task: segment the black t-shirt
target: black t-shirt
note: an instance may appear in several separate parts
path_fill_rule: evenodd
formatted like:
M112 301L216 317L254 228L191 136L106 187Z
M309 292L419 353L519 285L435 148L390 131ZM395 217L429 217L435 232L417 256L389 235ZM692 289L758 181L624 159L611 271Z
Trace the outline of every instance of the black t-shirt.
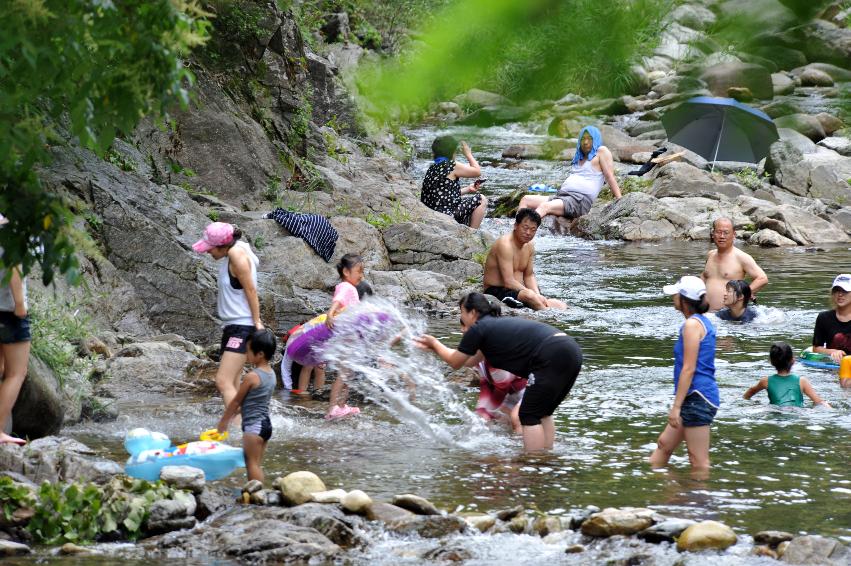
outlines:
M733 318L733 317L729 308L725 307L716 312L716 317L720 320L740 322L751 322L757 317L757 313L755 309L751 307L746 307L740 318Z
M823 347L827 344L826 348L843 350L847 354L851 354L851 321L847 322L842 322L837 319L835 311L831 310L820 313L817 318L814 330L813 341L813 347Z
M561 331L547 324L518 317L500 317L484 316L465 332L457 348L460 352L472 356L480 349L492 367L502 369L524 378L532 371L534 357L543 341Z

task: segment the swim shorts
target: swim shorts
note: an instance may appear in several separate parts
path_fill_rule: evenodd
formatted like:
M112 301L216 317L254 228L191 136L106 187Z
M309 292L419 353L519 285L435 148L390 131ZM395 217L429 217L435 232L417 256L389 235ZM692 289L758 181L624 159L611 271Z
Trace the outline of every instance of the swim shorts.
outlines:
M243 354L247 351L247 339L255 330L255 326L237 325L228 325L223 328L220 351L222 353L227 352L231 352Z
M495 286L489 286L484 291L485 294L491 295L512 308L523 308L527 306L518 299L519 291L503 287Z
M593 200L586 194L570 191L560 191L548 200L558 199L563 201L564 207L564 212L563 217L569 219L581 217L589 212L593 204Z
M267 441L271 438L272 432L272 427L270 419L267 415L262 420L252 421L248 423L243 422L242 428L243 434L251 434L259 436L265 441Z
M11 344L31 341L31 334L29 317L20 318L12 312L2 311L0 314L0 344Z
M552 415L571 390L581 368L583 358L581 349L574 339L561 332L543 341L533 358L532 368L519 410L520 423L525 426L541 425L541 419Z
M693 392L686 397L680 410L680 416L684 427L692 427L707 426L712 423L717 412L717 409L708 403L699 393Z

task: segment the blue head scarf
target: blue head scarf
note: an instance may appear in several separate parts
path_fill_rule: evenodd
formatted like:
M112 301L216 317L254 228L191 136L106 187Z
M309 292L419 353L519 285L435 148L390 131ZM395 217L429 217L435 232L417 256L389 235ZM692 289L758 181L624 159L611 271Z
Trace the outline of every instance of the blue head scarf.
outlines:
M592 137L592 147L589 153L585 158L589 160L593 159L596 155L599 148L602 144L602 136L600 131L597 127L591 126L586 126L580 131L577 142L576 148L576 152L573 158L571 165L578 165L582 158L581 141L583 136L586 132Z

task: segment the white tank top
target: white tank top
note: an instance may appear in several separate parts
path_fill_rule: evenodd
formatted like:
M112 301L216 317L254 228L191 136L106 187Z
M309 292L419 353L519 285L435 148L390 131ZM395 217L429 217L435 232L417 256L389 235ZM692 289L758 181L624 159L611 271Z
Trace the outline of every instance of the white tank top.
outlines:
M231 277L229 271L229 258L226 257L220 264L218 275L218 300L217 304L218 314L223 326L236 325L253 326L254 322L244 289L236 289L231 284ZM251 250L247 243L239 241L234 245L244 248L248 254L251 267L251 278L256 289L257 287L257 268L259 264L259 259ZM234 281L238 283L237 277L233 277Z
M577 166L573 166L571 173L564 182L561 187L560 191L569 191L583 194L589 196L592 200L596 198L601 190L604 183L603 173L593 168L591 164L591 160L587 160L581 165Z

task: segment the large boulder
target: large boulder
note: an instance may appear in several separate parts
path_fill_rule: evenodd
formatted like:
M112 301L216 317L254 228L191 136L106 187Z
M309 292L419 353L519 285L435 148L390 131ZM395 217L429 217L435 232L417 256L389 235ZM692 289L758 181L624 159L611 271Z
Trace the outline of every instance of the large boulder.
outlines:
M799 75L800 85L806 87L830 87L834 85L834 80L830 75L823 71L816 68L808 68Z
M683 162L673 162L664 166L659 170L656 178L653 183L653 188L650 194L659 198L681 196L707 196L711 198L717 195L722 195L732 199L745 194L750 194L750 190L738 183L726 182L720 182L713 178L710 173Z
M404 222L388 226L383 232L383 238L391 262L396 265L412 266L434 260L473 259L474 255L486 252L493 240L482 232L460 225L447 215L445 220L441 219L427 224L423 223Z
M111 378L99 387L120 400L119 405L137 400L133 399L124 399L127 388L148 393L163 393L173 391L174 385L187 381L187 377L194 368L203 363L192 345L177 344L167 341L149 341L129 344L117 351L113 357L106 362L107 371ZM193 351L187 351L188 347Z
M789 204L783 204L766 214L757 217L756 223L758 228L768 228L792 240L800 245L808 245L825 243L850 242L851 238L841 229L835 225L817 216Z
M796 86L795 80L791 78L785 73L772 73L771 78L773 91L775 96L790 94L795 90Z
M818 142L818 145L834 151L846 157L851 157L851 138L836 136L834 137L828 137Z
M820 121L815 116L799 113L779 117L775 119L775 123L778 128L788 128L797 131L810 139L816 143L827 136Z
M818 19L814 19L799 28L801 39L800 45L810 61L819 61L834 64L848 70L851 60L851 28L841 28L832 23Z
M748 242L753 245L758 245L764 247L781 247L794 246L798 245L795 241L785 237L773 230L765 228L758 231L749 238Z
M746 87L753 93L754 97L761 99L772 99L774 92L770 72L760 65L749 63L721 63L707 68L701 73L700 78L705 81L709 90L716 96L726 97L730 87Z
M851 69L827 63L815 62L792 69L791 74L798 77L808 70L816 70L826 74L832 78L834 82L846 82L851 81Z
M702 521L685 529L677 539L677 548L681 551L692 551L692 552L710 549L723 550L735 544L737 540L735 532L729 527L719 522L713 521Z
M603 143L612 152L613 156L616 161L632 161L633 154L645 152L652 152L655 148L655 144L650 141L641 140L631 137L622 131L611 126L607 125L600 126Z
M781 559L784 563L804 565L837 566L851 564L851 551L839 541L829 538L813 535L794 537L786 548Z
M851 175L851 158L841 156L832 151L819 148L813 153L803 154L788 141L781 140L772 144L765 166L765 171L771 175L775 184L796 195L814 198L843 205L851 203L851 185L847 182Z
M112 461L98 458L93 450L81 443L70 438L51 436L35 440L22 447L9 444L0 445L0 469L22 475L36 483L47 481L51 483L76 481L106 484L115 476L123 472L122 466Z
M59 384L52 370L43 362L34 356L30 356L28 367L28 372L12 411L13 432L24 438L35 439L58 433L61 427L64 416L64 411Z

